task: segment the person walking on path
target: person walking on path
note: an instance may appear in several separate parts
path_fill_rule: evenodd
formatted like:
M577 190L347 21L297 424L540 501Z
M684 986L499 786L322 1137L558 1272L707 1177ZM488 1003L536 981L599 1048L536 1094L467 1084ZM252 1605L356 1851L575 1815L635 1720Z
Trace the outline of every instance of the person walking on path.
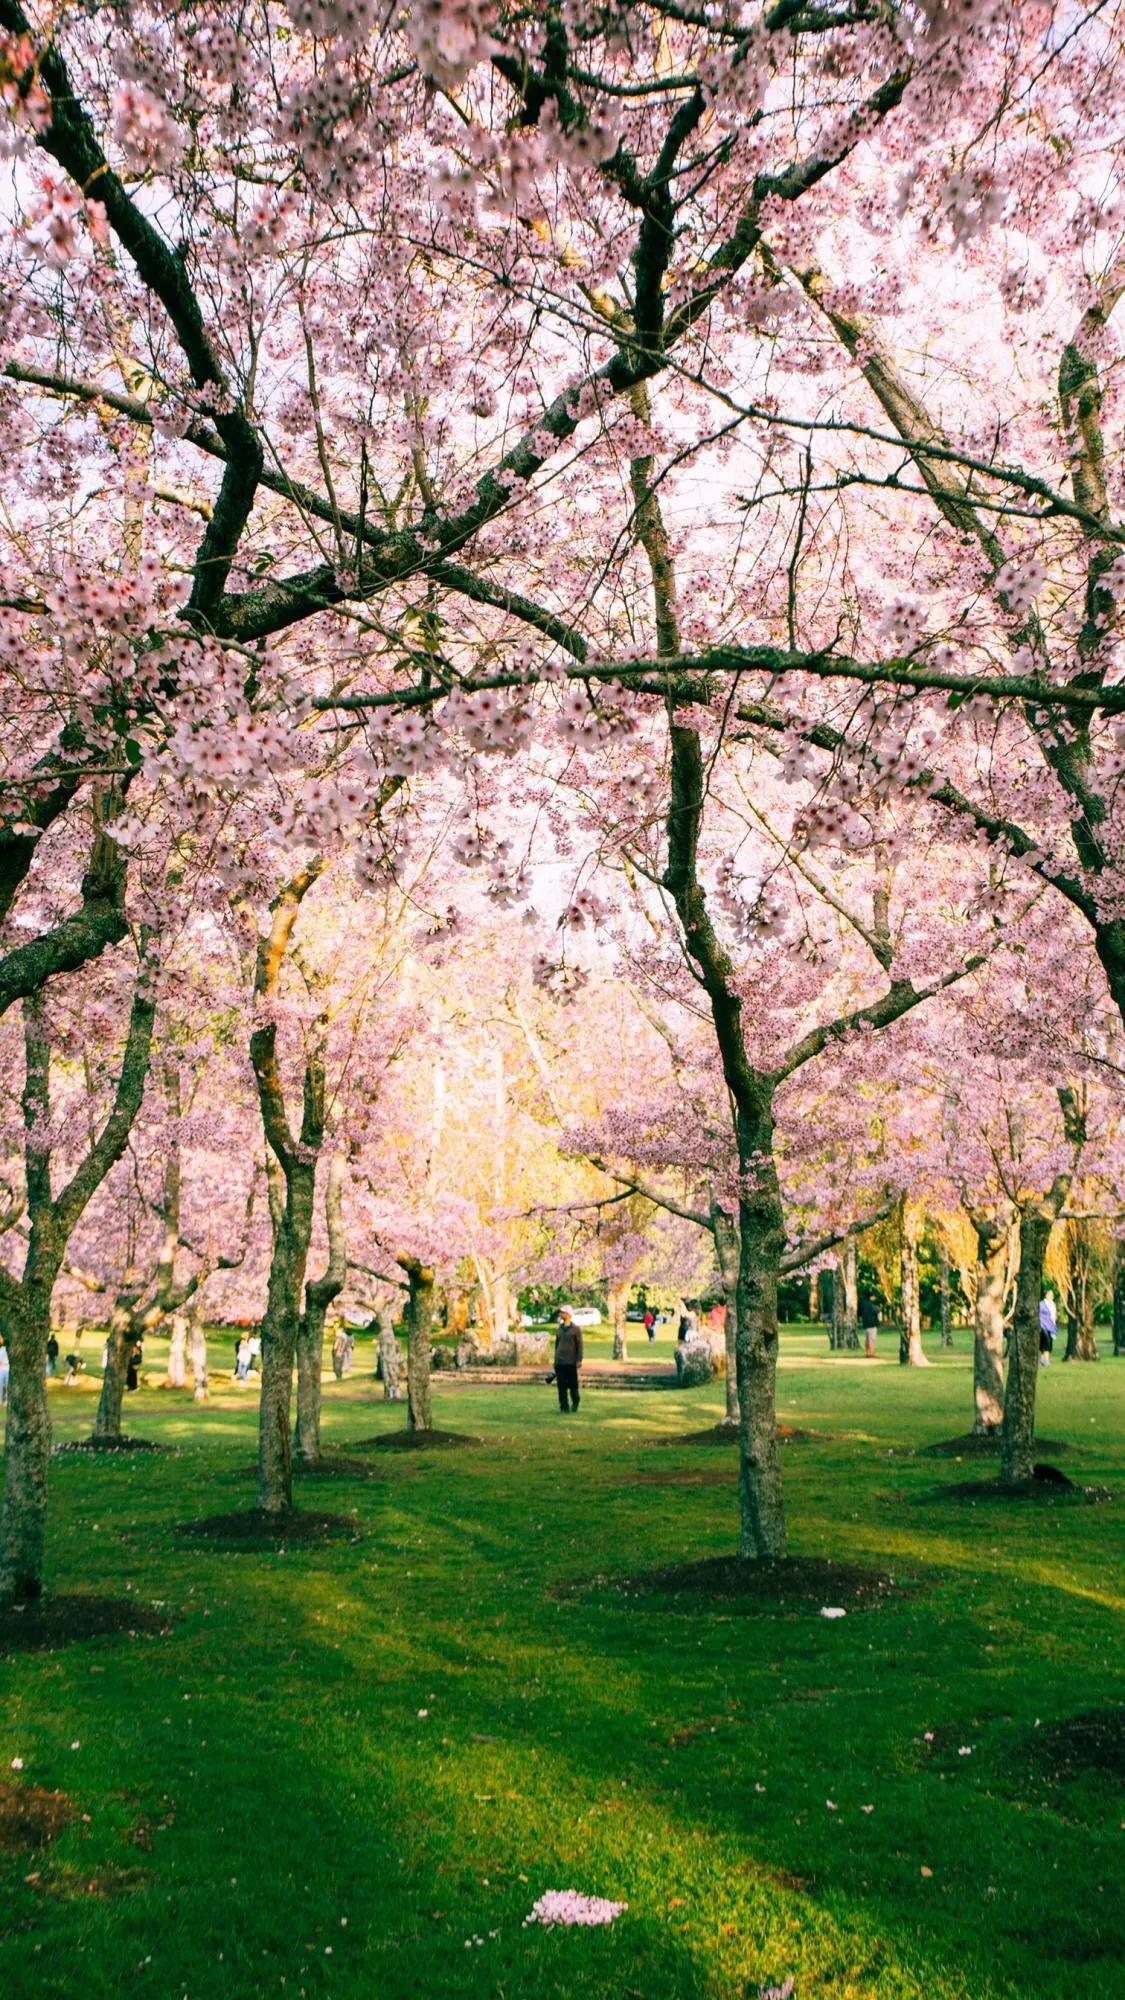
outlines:
M865 1331L865 1352L868 1357L874 1358L876 1353L876 1343L879 1326L879 1315L877 1302L871 1293L865 1292L860 1301L860 1321Z
M568 1407L576 1412L580 1403L579 1371L583 1358L583 1339L581 1329L574 1323L570 1308L565 1306L561 1309L555 1342L554 1365L560 1412L566 1412Z

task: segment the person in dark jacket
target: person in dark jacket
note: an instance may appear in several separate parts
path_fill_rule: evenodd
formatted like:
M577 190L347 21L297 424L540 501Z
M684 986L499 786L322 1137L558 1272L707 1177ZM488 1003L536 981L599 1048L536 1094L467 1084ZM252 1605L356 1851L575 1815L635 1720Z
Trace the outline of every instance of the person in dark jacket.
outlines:
M554 1368L560 1411L567 1412L569 1395L569 1408L577 1411L580 1402L579 1371L583 1358L583 1341L581 1329L574 1323L570 1309L564 1306L560 1313L554 1352Z
M876 1344L879 1327L879 1312L878 1303L870 1292L865 1292L860 1298L859 1313L860 1323L865 1331L865 1352L868 1357L874 1357L876 1353Z

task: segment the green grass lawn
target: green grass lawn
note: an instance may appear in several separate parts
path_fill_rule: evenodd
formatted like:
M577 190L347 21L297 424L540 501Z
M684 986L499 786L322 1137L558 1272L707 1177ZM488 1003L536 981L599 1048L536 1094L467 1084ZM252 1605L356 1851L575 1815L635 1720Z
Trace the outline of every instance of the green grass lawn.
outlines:
M356 1512L360 1543L236 1554L177 1538L175 1524L251 1502L255 1396L218 1380L210 1405L153 1387L127 1399L128 1428L181 1448L165 1456L54 1462L49 1576L55 1591L102 1591L167 1606L167 1636L106 1638L0 1659L0 1779L65 1791L74 1817L51 1846L0 1853L0 1995L222 2000L334 1995L344 2000L619 2000L756 1995L759 1983L794 1975L796 2000L1116 2000L1125 1990L1121 1778L1040 1755L1058 1721L1123 1701L1125 1362L1053 1368L1042 1377L1040 1429L1068 1443L1070 1477L1114 1489L1105 1506L965 1506L940 1496L971 1469L900 1453L967 1428L971 1392L966 1343L925 1372L828 1352L822 1335L787 1336L778 1399L784 1420L831 1434L784 1450L793 1552L871 1561L914 1583L881 1608L840 1618L555 1586L732 1550L737 1527L733 1453L653 1443L716 1420L721 1391L588 1392L577 1418L560 1419L546 1387L437 1389L437 1422L479 1435L485 1450L371 1457L372 1476L304 1484L305 1506ZM329 1450L405 1421L372 1385L367 1347L356 1376L324 1387ZM523 1925L534 1900L548 1888L573 1888L629 1904L612 1928L547 1932ZM93 1387L51 1391L59 1438L80 1435L93 1416Z

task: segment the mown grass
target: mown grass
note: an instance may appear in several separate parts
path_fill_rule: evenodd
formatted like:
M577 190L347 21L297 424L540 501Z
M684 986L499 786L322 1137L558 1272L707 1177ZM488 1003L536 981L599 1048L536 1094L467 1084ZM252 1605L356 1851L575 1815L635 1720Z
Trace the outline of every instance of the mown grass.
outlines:
M831 1435L784 1451L793 1551L871 1561L913 1583L883 1609L835 1620L558 1586L731 1550L737 1525L732 1454L654 1443L717 1418L718 1392L588 1392L578 1417L560 1420L547 1388L438 1389L438 1422L480 1435L484 1449L430 1456L371 1453L371 1477L305 1484L303 1505L356 1513L361 1543L235 1555L177 1537L176 1525L252 1499L253 1397L218 1380L210 1405L152 1388L128 1399L129 1428L180 1447L173 1456L54 1463L51 1588L107 1592L166 1605L172 1631L0 1658L0 1778L68 1793L75 1816L51 1846L0 1854L0 1994L250 2000L258 1995L523 2000L733 2000L792 1973L798 2000L1111 2000L1125 1990L1120 1779L1082 1769L1054 1777L1035 1752L1050 1724L1123 1701L1125 1362L1051 1369L1042 1380L1041 1429L1067 1442L1070 1477L1113 1489L1109 1505L994 1509L943 1501L941 1491L973 1469L902 1453L966 1428L971 1387L963 1350L924 1372L828 1354L819 1335L788 1337L778 1399L784 1419ZM326 1445L335 1452L404 1418L378 1398L365 1349L349 1384L326 1383ZM566 1886L628 1902L628 1913L605 1931L540 1932L522 1922L540 1892ZM52 1390L60 1439L89 1425L91 1394ZM699 1483L702 1469L730 1464L723 1483Z

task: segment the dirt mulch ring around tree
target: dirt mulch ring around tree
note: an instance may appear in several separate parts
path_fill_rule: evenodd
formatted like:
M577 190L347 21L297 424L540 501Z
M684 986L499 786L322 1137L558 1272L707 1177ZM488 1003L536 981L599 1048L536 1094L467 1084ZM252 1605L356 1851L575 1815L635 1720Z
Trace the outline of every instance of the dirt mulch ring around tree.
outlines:
M51 1791L0 1776L0 1854L15 1853L44 1846L57 1837L74 1816L74 1807L66 1794L60 1791Z
M913 1456L953 1459L983 1457L992 1459L998 1457L1001 1449L1001 1437L998 1431L978 1435L971 1433L915 1448ZM1040 1452L1054 1456L1065 1453L1070 1448L1065 1442L1037 1437L1036 1444Z
M639 1608L666 1608L670 1599L675 1608L694 1609L702 1602L768 1613L820 1615L874 1611L918 1585L866 1564L816 1557L796 1557L757 1561L718 1556L624 1577L583 1579L559 1587L559 1596L596 1594L630 1599Z
M483 1440L472 1435L437 1429L413 1431L405 1430L380 1434L355 1441L352 1449L371 1449L410 1452L482 1446Z
M969 1504L984 1503L1028 1503L1046 1505L1075 1504L1090 1505L1108 1501L1114 1496L1108 1487L1078 1485L1056 1468L1046 1463L1035 1463L1031 1480L1008 1485L1002 1484L999 1479L961 1481L940 1488L922 1497Z
M339 1541L357 1541L361 1538L355 1516L293 1509L279 1515L256 1506L177 1525L175 1532L179 1537L212 1543L227 1550L280 1549L298 1545L319 1545Z
M653 1443L663 1447L672 1446L708 1446L738 1444L738 1424L720 1422L706 1429L655 1439ZM789 1444L829 1440L834 1434L807 1430L781 1423L776 1427L779 1444Z
M621 1475L611 1476L595 1481L598 1486L619 1486L624 1483L630 1486L686 1489L721 1488L733 1493L737 1490L737 1466L728 1463L722 1466L706 1465L637 1472L623 1479Z
M1019 1760L1023 1768L1029 1766L1036 1774L1052 1783L1061 1782L1089 1774L1115 1781L1118 1787L1125 1785L1125 1706L1087 1711L1047 1726L1026 1732L1020 1743Z
M53 1456L93 1455L99 1456L138 1453L147 1454L173 1454L177 1448L159 1442L126 1436L103 1438L92 1437L60 1443L53 1448Z
M103 1869L91 1875L73 1865L29 1874L25 1878L28 1885L43 1894L66 1900L89 1898L102 1901L143 1891L150 1884L146 1871L139 1867Z
M369 1460L337 1454L325 1454L311 1464L294 1460L293 1473L295 1478L322 1478L326 1479L351 1477L363 1480L372 1480L376 1469Z
M109 1636L150 1637L168 1632L169 1622L164 1608L133 1599L78 1593L48 1597L0 1609L0 1656L22 1652L52 1650L70 1643Z

